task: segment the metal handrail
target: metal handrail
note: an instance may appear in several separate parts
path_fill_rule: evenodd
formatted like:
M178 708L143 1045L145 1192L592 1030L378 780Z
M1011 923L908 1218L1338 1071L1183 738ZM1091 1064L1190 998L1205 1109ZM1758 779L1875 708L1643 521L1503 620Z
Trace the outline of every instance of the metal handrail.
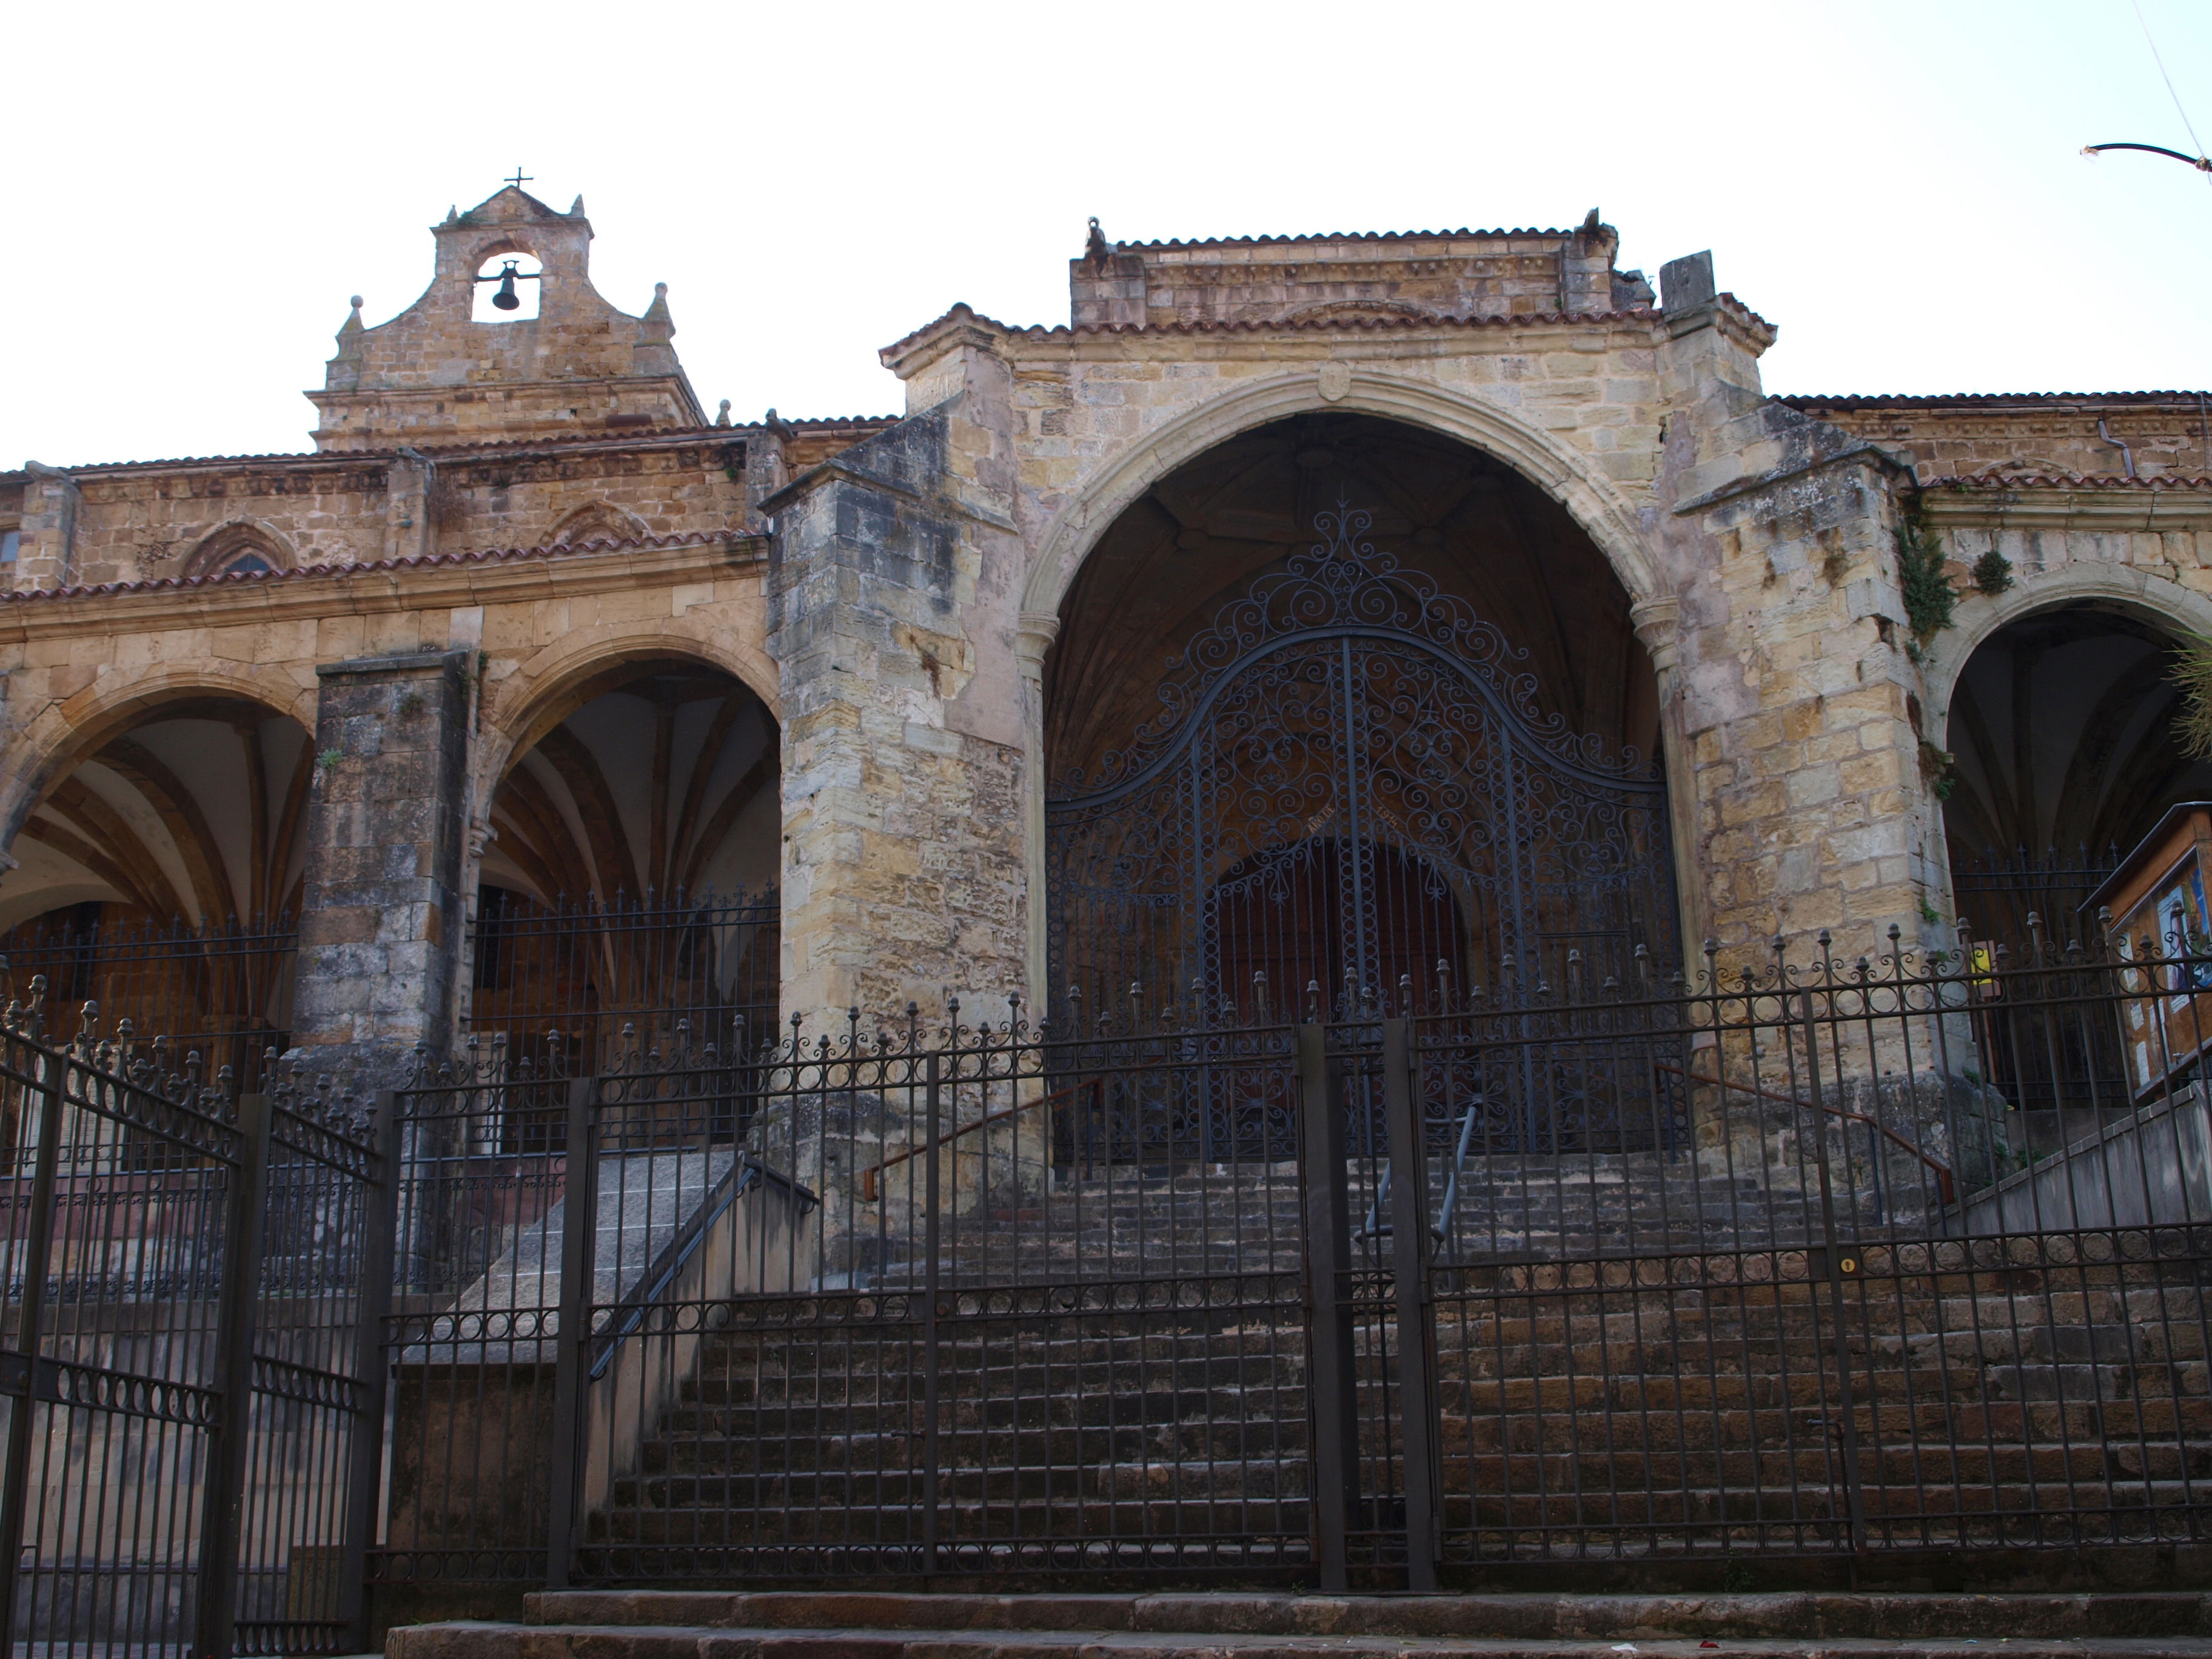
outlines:
M1103 1100L1103 1079L1091 1079L1027 1102L1021 1102L953 1128L943 1136L943 1143L949 1145L963 1136L1027 1111L1048 1105L1086 1090L1097 1091ZM880 1176L893 1166L915 1158L927 1150L926 1146L910 1146L860 1172L861 1201L876 1202L880 1195Z
M786 1174L753 1158L748 1151L738 1149L731 1165L703 1196L697 1209L641 1276L636 1285L606 1309L607 1324L586 1334L597 1348L587 1373L595 1382L606 1372L622 1346L641 1326L648 1308L663 1300L689 1261L704 1243L709 1229L746 1192L766 1184L781 1188L802 1215L819 1205L818 1196ZM599 1310L586 1309L586 1319Z
M1912 1156L1936 1174L1942 1204L1948 1207L1955 1202L1954 1173L1951 1168L1886 1124L1864 1114L1821 1103L1814 1106L1794 1096L1778 1094L1752 1085L1734 1083L1662 1062L1655 1062L1655 1069L1685 1077L1692 1082L1730 1090L1777 1103L1786 1103L1804 1110L1816 1110L1844 1120L1865 1125Z

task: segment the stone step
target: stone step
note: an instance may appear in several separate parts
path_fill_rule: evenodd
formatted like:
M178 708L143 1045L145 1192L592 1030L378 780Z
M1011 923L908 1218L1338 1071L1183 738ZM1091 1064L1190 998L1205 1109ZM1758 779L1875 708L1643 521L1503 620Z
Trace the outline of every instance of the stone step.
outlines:
M395 1628L387 1638L386 1659L1611 1659L1620 1642L1662 1659L1694 1659L1717 1642L1730 1659L1960 1659L1966 1641L2006 1645L2010 1659L2204 1659L2212 1655L2201 1597L1808 1595L1292 1597L1242 1595L978 1596L834 1594L742 1595L664 1591L549 1594L529 1597L528 1624L448 1623Z
M1310 1529L1308 1505L1304 1499L1023 1498L989 1502L944 1500L937 1511L938 1533L949 1543L1137 1545L1152 1540L1284 1534L1304 1541ZM919 1504L884 1503L805 1509L611 1509L592 1514L586 1530L587 1542L664 1547L918 1542L925 1538L924 1512Z
M2193 1591L2114 1592L2083 1595L1798 1592L1675 1595L1322 1595L1239 1592L1042 1595L616 1590L541 1592L526 1597L525 1617L532 1626L716 1630L1156 1632L1340 1640L1348 1637L1554 1641L1824 1639L1839 1641L1964 1638L2059 1641L2212 1637L2212 1596ZM428 1650L393 1654L392 1659L433 1659Z

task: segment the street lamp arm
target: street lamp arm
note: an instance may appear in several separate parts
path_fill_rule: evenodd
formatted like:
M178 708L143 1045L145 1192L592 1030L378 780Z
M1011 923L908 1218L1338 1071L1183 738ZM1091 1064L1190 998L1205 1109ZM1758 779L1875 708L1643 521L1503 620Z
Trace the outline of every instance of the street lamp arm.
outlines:
M2212 173L2212 159L2194 156L2170 149L2153 144L2132 143L2111 143L2085 146L2081 154L2093 157L2106 150L2135 150L2160 155L2181 161L2202 172Z

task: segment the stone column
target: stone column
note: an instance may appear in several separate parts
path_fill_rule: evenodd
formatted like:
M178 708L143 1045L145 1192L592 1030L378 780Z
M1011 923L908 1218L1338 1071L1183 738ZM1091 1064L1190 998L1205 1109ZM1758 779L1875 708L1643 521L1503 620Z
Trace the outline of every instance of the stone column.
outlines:
M415 450L402 447L387 466L386 519L381 556L387 560L423 556L435 550L432 498L436 484L434 464Z
M1636 600L1631 610L1631 623L1652 662L1658 694L1661 762L1668 788L1668 826L1677 892L1677 922L1683 962L1665 966L1689 968L1710 928L1709 908L1697 863L1690 855L1696 843L1695 783L1686 732L1680 665L1681 599L1671 594Z
M1049 898L1048 883L1045 809L1048 792L1044 750L1043 661L1060 625L1058 616L1024 611L1019 617L1014 647L1021 679L1023 729L1024 884L1029 898L1027 954L1028 994L1033 1014L1048 1018L1055 1012L1045 1006L1049 989Z
M463 915L459 887L465 830L469 652L450 652L365 659L321 666L302 917L294 1042L317 1062L362 1066L364 1087L392 1087L418 1046L439 1055L448 1048L454 1024Z

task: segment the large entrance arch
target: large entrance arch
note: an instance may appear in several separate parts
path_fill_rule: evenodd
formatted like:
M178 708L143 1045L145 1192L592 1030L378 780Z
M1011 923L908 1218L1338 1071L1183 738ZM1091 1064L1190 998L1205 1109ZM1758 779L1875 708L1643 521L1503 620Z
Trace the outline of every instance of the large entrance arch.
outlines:
M2174 803L2212 797L2212 764L2186 756L2173 731L2181 701L2169 677L2177 636L2140 614L2094 603L2075 603L2021 615L1994 631L1966 659L1952 688L1942 743L1950 757L1943 816L1957 913L1975 935L2010 946L2094 941L2094 918L2080 913L2091 891Z
M1427 1000L1479 982L1627 977L1643 957L1672 965L1678 942L1653 671L1630 626L1628 598L1589 539L1553 501L1493 459L1454 441L1364 416L1303 416L1242 435L1164 477L1109 528L1070 592L1046 680L1046 866L1052 990L1081 1005L1199 997L1209 1016Z

